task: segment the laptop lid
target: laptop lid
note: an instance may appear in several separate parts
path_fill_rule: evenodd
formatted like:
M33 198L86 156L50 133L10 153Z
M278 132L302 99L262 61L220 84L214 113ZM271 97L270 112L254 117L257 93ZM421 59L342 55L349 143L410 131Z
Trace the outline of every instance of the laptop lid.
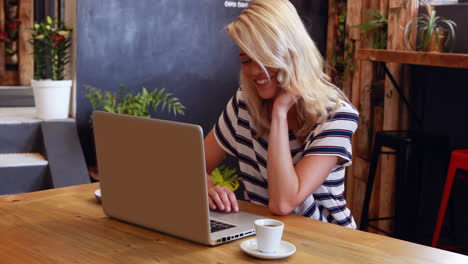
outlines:
M105 214L111 217L186 239L209 245L210 240L209 213L207 198L206 173L204 157L203 134L200 126L161 120L95 111L92 117L102 196L102 203Z

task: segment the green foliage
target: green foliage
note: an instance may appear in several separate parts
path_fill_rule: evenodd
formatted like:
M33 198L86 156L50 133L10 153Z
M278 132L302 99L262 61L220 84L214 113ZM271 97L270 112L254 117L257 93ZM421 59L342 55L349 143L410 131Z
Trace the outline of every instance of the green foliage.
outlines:
M377 10L368 10L368 20L364 23L352 27L356 28L361 29L363 33L367 33L372 34L373 39L372 46L375 49L385 49L387 45L387 29L388 21L386 17Z
M454 21L446 19L436 15L436 11L432 7L429 2L422 0L421 3L424 6L426 13L410 19L405 27L404 34L405 45L410 49L417 50L428 51L434 37L436 45L443 39L440 39L441 35L447 33L447 38L443 46L446 47L450 41L451 43L449 50L453 51L455 44L456 37L455 32L456 24ZM413 41L414 30L417 39ZM415 42L415 45L411 44Z
M173 96L171 93L167 93L164 88L159 90L155 89L149 93L144 86L141 91L135 94L131 93L125 93L126 85L120 85L118 92L112 93L108 91L102 91L94 86L85 85L87 92L84 96L89 99L93 109L98 110L115 113L144 117L150 117L149 111L152 109L156 111L160 108L161 111L167 110L168 113L172 113L174 116L186 114L184 113L185 106L180 102L178 98Z
M63 21L56 21L48 16L45 21L39 23L35 23L32 32L32 39L28 41L34 48L34 56L35 66L34 79L37 80L47 79L58 80L63 80L65 76L65 67L70 61L69 49L71 45L71 34L72 28L65 25Z
M210 176L213 184L215 185L228 187L231 191L234 191L238 189L240 185L240 178L237 174L237 169L235 168L230 168L225 165L222 165L217 168L213 170Z

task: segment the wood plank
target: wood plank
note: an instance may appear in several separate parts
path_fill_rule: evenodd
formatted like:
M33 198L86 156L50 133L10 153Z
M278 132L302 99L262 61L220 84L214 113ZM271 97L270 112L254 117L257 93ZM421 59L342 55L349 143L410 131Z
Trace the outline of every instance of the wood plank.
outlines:
M367 177L369 166L368 161L360 158L361 157L353 156L353 164L351 168L349 168L353 170L353 178L352 185L353 192L352 199L346 198L347 203L357 223L360 223L360 219L362 212L365 192L367 181Z
M3 263L241 263L272 263L247 256L239 248L239 244L246 239L213 247L205 246L112 219L105 215L101 206L96 202L93 191L100 187L97 183L30 193L0 197L0 225L2 232L0 239L1 250L0 257ZM429 263L468 263L468 257L463 255L395 239L312 220L297 215L279 216L272 215L266 207L240 201L240 210L262 216L279 220L285 223L283 239L295 245L297 249L295 254L285 259L275 260L274 263L374 263L381 264L390 262L394 264Z
M342 89L347 98L351 100L352 94L352 78L354 74L354 73L350 71L349 65L347 66L345 62L345 64L345 70L344 75L346 75L346 80L343 80L342 85ZM353 52L354 47L354 41L350 39L347 38L345 41L345 46L349 44L350 48L348 51L345 50L343 58L347 58L348 54ZM353 61L350 62L353 63Z
M361 70L361 60L357 59L356 52L353 53L353 58L352 62L354 66L354 71L352 72L351 79L352 77L351 95L350 100L354 106L358 106L360 101L360 90L361 92L360 86L362 73ZM358 40L354 42L354 49L359 49L360 45L361 47L362 41Z
M356 137L358 138L357 152L358 156L365 159L369 159L372 143L371 139L372 135L372 99L372 89L373 69L373 63L368 61L361 61L361 81L359 86L354 89L360 89L360 96L359 103L355 106L359 109L360 119L359 128L356 133Z
M345 179L345 189L344 193L348 208L352 212L354 216L355 214L354 210L356 207L355 208L355 203L354 201L356 197L355 183L356 179L355 174L356 169L354 164L346 170Z
M354 160L352 169L354 173L352 179L352 188L353 186L352 200L348 202L357 222L360 223L360 216L361 218L365 190L367 183L367 177L366 177L369 165L367 160L369 144L368 145L362 136L369 133L368 128L369 122L366 121L368 115L364 113L362 102L365 98L370 96L369 90L362 89L362 81L372 77L372 69L370 69L370 74L367 67L370 63L367 61L362 61L357 58L356 51L353 55L355 66L355 71L353 75L353 79L351 93L351 100L353 104L358 110L360 114L360 122L359 127L353 139L353 150ZM355 41L355 50L361 47L367 47L369 40L369 36L364 35L360 30L360 39ZM362 1L361 5L362 9L369 10L372 1ZM356 24L364 23L367 19L367 11L365 16L361 16L361 21ZM346 180L350 180L349 176Z
M63 1L63 5L64 15L63 20L65 24L73 28L72 35L70 51L70 63L67 65L66 70L65 79L72 79L72 88L70 109L70 113L71 117L76 117L76 79L77 81L76 73L76 69L77 47L77 26L76 11L77 5L76 0L70 0L66 1Z
M397 9L403 6L404 4L404 2L408 2L408 0L389 0L388 2L390 10L391 9Z
M347 15L346 24L349 36L350 39L354 40L358 40L361 38L361 34L360 29L351 27L362 23L363 0L348 0L347 3Z
M4 84L3 84L5 76L5 70L6 72L5 66L6 62L5 53L5 47L4 43L0 43L0 85L6 85ZM0 0L0 29L2 29L2 31L5 27L5 9L4 11L5 4L5 0Z
M338 12L336 4L336 0L329 0L328 15L327 35L326 54L326 62L327 60L326 68L326 72L328 76L332 79L333 71L333 67L328 63L330 62L334 52L335 52L335 47L337 39L336 28L338 20Z
M363 204L366 187L366 182L358 178L357 177L354 183L355 194L354 203L352 209L350 208L351 211L356 222L356 223L360 224L362 212L362 206Z
M391 62L403 64L407 64L432 66L468 69L468 54L454 53L446 53L424 52L414 51L392 50L361 49L360 48L357 52L359 59L364 60L387 62Z
M395 178L395 170L396 160L393 155L381 155L381 169L380 173L381 181L381 187L380 192L381 202L379 208L379 216L385 217L392 216L394 211L394 200ZM388 77L386 77L385 84L384 110L383 119L383 130L399 130L400 99L396 90ZM400 27L399 20L404 18L405 15L404 10L392 8L392 4L395 1L389 0L388 21L388 30L387 49L394 50L401 48L399 42L402 42L402 35ZM386 66L398 82L400 77L400 65L392 63ZM379 221L377 224L378 227L391 233L393 229L391 224L387 221Z
M386 17L388 16L389 0L379 0L379 8L378 8L382 15L384 15Z
M60 10L59 1L61 0L53 0L54 2L54 18L59 19L63 19L60 15Z
M5 71L1 83L2 86L17 86L19 81L19 76L18 71Z
M377 167L374 182L374 191L371 197L370 210L369 217L373 218L382 217L386 217L390 215L381 215L380 208L383 202L381 197L382 187L381 183L382 181L381 165L382 163L380 162ZM372 136L371 142L375 142L375 136L377 131L382 131L383 127L384 110L384 106L374 106L372 110L373 112L373 125L371 133L373 137ZM376 226L385 230L389 228L388 225L389 225L388 221L387 223L380 221L376 223ZM374 229L372 232L377 233L381 233Z
M30 28L34 27L33 26L34 20L34 0L20 0L19 3L19 19L23 22L18 33L19 51L19 84L23 86L31 86L31 80L33 79L34 71L33 46L27 42L31 39L31 32Z

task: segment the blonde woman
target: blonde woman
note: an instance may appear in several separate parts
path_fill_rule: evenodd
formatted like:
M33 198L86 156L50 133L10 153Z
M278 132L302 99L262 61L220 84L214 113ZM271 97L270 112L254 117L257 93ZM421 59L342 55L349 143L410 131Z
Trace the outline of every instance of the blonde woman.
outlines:
M323 60L313 41L308 34L293 5L287 0L253 0L237 19L227 26L228 35L238 44L241 63L240 88L228 103L215 126L205 138L205 144L207 171L209 174L217 166L226 154L232 155L238 158L240 171L245 187L245 198L251 202L269 207L272 213L279 215L295 214L356 229L354 220L344 198L344 185L345 167L351 164L351 138L358 125L358 113L341 92L328 81L328 77L323 71ZM208 177L209 200L211 209L228 212L239 210L235 195L229 189L212 185Z

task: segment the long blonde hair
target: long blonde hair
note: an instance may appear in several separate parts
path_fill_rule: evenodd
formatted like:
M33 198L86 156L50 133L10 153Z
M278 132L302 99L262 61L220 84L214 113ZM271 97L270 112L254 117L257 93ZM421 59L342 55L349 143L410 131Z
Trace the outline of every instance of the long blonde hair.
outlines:
M302 96L296 104L298 114L299 128L296 132L297 136L304 138L312 129L316 123L321 123L339 107L340 100L348 101L345 96L337 87L330 83L329 78L323 71L324 60L307 31L293 5L287 0L252 0L238 18L226 26L227 34L234 40L241 50L247 54L251 59L259 64L268 76L266 67L277 68L283 76L280 85L288 93ZM265 102L257 93L254 83L246 78L241 71L240 82L241 89L246 95L249 111L258 130L258 137L268 133L270 126L270 121Z

